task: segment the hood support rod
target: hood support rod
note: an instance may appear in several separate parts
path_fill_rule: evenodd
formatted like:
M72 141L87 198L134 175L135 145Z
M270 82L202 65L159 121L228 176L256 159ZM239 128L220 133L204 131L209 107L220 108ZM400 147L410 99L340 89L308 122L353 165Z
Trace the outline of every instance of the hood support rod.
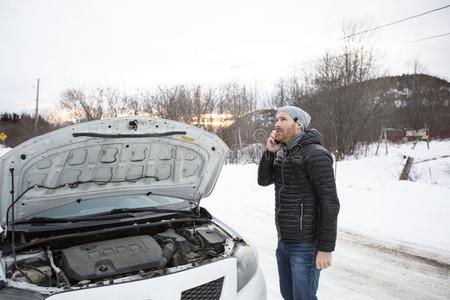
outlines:
M21 273L31 284L33 282L30 278L22 269L18 267L17 262L16 256L15 241L15 208L15 204L16 200L14 199L15 197L15 193L14 172L14 168L10 168L11 178L11 200L12 198L11 211L12 215L11 218L11 240L12 240L11 244L12 248L13 258L15 269ZM7 213L8 215L8 210ZM8 227L8 222L7 225Z
M12 245L12 249L15 268L18 269L17 264L16 258L15 243L15 228L14 224L15 220L15 208L14 210L15 204L15 198L14 200L15 195L15 191L14 174L14 168L10 168L11 178L11 196L12 202L11 210L12 214L11 219L12 223L11 226L12 228L11 233Z

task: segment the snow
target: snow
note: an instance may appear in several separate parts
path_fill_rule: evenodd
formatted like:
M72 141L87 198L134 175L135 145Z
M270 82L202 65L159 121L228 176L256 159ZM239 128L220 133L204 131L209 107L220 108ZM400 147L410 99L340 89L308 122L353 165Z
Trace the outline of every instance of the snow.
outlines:
M381 145L378 156L373 155L377 145L371 145L366 156L352 157L337 163L337 186L341 207L338 223L338 239L333 259L333 267L322 272L318 294L320 299L410 299L431 298L448 299L450 295L448 288L450 281L450 207L450 141L431 141L429 151L425 142L418 143L413 150L413 144L389 145L389 153L385 154L385 144ZM212 195L202 201L202 206L206 207L213 215L235 229L244 239L248 239L258 250L260 264L266 279L268 299L281 299L278 289L278 278L275 254L277 241L274 220L274 186L260 187L256 183L257 164L225 165ZM408 156L414 157L415 161L411 171L412 181L398 181L399 176ZM433 264L413 259L418 256L445 263L444 272ZM384 258L380 252L392 253L391 249L397 249L408 254L402 261L397 255ZM371 238L369 246L367 240L359 239L359 235ZM432 291L440 291L444 296L437 297ZM0 156L10 149L0 148ZM431 276L430 271L439 274Z
M417 144L415 149L411 149L411 144L396 146L390 145L388 155L384 154L385 149L381 149L383 154L357 160L345 160L338 163L337 172L337 180L338 192L341 202L340 227L362 232L370 235L435 252L450 252L450 224L448 216L450 215L450 141L435 141L430 144L430 151L424 142ZM412 156L418 163L413 165L410 176L416 181L398 181L399 176L406 161L405 156ZM440 159L421 162L436 157Z
M385 144L381 145L378 157L374 155L376 144L368 150L367 157L350 158L337 163L337 186L341 207L338 223L338 238L346 232L370 236L371 240L387 247L423 257L432 258L445 263L450 263L450 156L450 141L431 141L429 151L425 142L418 143L413 150L413 144L389 145L389 153L385 155ZM202 206L206 207L213 215L232 227L244 237L249 239L258 249L260 263L266 278L269 299L281 299L278 289L278 279L275 254L277 240L274 222L274 186L259 187L256 182L257 164L247 165L226 165L223 169L214 191L210 197L202 201ZM383 294L373 292L371 297L364 294L355 294L336 282L326 282L328 269L322 277L318 293L328 299L373 299ZM412 156L418 163L413 165L411 172L413 181L398 181L407 156ZM338 240L335 254L339 254L340 245ZM370 262L369 255L361 260ZM445 277L446 282L450 282L449 277Z
M4 146L0 144L0 157L9 151L11 148L5 147Z

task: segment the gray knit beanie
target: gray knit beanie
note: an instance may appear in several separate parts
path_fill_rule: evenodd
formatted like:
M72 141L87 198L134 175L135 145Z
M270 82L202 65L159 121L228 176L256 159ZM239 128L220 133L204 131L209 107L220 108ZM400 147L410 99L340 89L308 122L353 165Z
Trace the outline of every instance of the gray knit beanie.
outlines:
M311 118L309 114L305 111L295 106L293 106L287 105L289 106L284 106L279 109L278 112L285 112L289 114L295 122L296 122L301 125L302 129L305 130L308 128Z

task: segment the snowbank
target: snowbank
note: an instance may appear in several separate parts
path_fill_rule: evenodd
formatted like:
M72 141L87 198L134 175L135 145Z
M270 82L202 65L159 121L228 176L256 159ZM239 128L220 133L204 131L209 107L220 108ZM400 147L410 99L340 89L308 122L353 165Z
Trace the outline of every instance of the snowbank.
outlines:
M450 141L435 141L430 144L430 151L424 142L417 144L415 150L411 148L412 144L398 146L390 145L388 155L382 154L356 160L345 160L337 164L337 182L338 192L341 203L341 210L339 222L340 227L368 234L372 236L439 253L450 253L450 187ZM399 181L398 179L408 156L414 157L415 163L411 170L411 176L414 181Z

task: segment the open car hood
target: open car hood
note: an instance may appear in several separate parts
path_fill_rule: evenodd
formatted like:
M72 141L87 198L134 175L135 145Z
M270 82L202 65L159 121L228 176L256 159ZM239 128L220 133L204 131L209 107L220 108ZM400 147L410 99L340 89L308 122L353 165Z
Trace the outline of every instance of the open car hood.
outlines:
M38 212L80 199L87 199L112 195L139 194L151 193L177 197L198 202L212 192L223 164L229 150L225 143L216 135L190 125L168 120L138 116L134 116L105 120L99 120L73 125L33 138L14 148L0 158L0 205L1 223L5 225L7 210L12 201L12 171L14 178L14 199L18 199L15 205L15 218L24 218Z

